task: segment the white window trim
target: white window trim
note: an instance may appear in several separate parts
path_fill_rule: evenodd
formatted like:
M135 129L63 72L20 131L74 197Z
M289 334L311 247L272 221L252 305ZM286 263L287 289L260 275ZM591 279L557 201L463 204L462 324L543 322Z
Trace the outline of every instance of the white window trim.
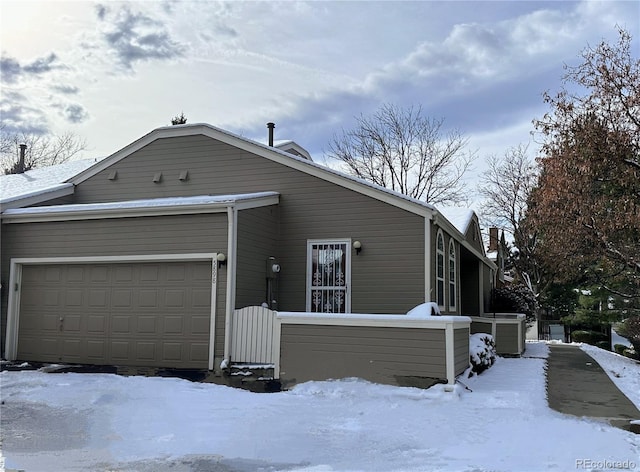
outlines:
M346 239L311 239L307 240L307 244L306 277L306 311L311 313L311 299L312 275L311 271L312 267L312 245L317 244L346 244L346 264L345 277L346 281L345 306L345 313L351 313L351 253L352 243L350 238Z
M448 301L451 302L451 296L452 288L453 286L454 303L449 305L450 311L455 311L457 307L457 299L458 295L457 284L457 261L455 245L452 238L449 243L448 260L447 270L449 281L448 279L449 294ZM453 275L453 281L451 278L451 274L450 265L452 261L454 266Z
M212 284L210 318L209 357L208 362L209 371L214 369L216 303L218 266L217 261L217 253L187 253L185 254L156 254L109 256L50 257L34 258L11 258L5 345L5 359L10 360L16 360L18 344L19 320L19 310L22 285L22 269L24 265L67 264L110 263L153 262L205 261L211 261Z
M439 229L436 236L436 246L435 244L436 252L435 264L436 294L436 302L441 309L444 310L447 303L446 277L447 267L446 263L445 250L445 240L444 235L441 229ZM442 255L443 261L443 276L441 277L438 276L438 259L440 255ZM439 303L438 297L439 283L441 280L443 284L442 304ZM438 243L441 237L443 244L443 248L441 251L438 247Z

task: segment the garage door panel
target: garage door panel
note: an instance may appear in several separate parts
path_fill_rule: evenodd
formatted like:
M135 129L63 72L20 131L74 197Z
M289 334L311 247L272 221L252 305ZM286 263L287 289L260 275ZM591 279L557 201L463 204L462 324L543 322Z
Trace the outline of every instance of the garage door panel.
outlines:
M169 364L174 363L180 363L184 360L182 353L183 344L175 342L164 342L162 348L162 359L163 363Z
M106 336L107 332L107 316L104 314L88 314L87 317L87 334L94 336L98 335L101 336Z
M190 346L190 360L194 362L207 362L208 358L208 343L204 342L205 343L192 343Z
M208 290L204 288L202 289L194 288L191 292L191 308L206 308L210 306L211 300L210 301L211 294L210 289Z
M105 283L109 281L109 274L110 276L109 266L99 265L90 266L89 271L90 275L88 280L92 283Z
M130 289L113 289L112 292L112 307L127 308L132 308L133 291Z
M138 308L158 308L158 289L140 289L138 293L139 295Z
M211 262L183 262L149 263L138 263L23 266L23 271L18 344L18 358L36 361L193 368L206 368L208 363L211 289ZM60 317L64 318L61 329Z
M140 272L140 276L139 280L144 283L157 282L159 281L159 265L148 264L141 268Z
M174 264L166 268L166 280L171 281L184 282L186 279L186 275L185 266L182 264Z
M130 362L132 355L131 342L129 341L112 340L110 344L110 358L113 364L131 365Z
M158 333L158 320L156 316L148 315L139 315L137 318L137 333L141 335L151 335L156 336Z
M88 293L89 295L89 300L88 305L92 308L101 308L107 310L109 309L109 295L108 297L109 290L106 288L101 288L97 289L89 289Z
M81 289L75 289L71 290L66 290L65 295L65 307L83 307L83 302L84 296L83 298L84 291Z
M45 274L44 280L47 282L61 282L62 280L63 269L61 267L57 267L53 266L55 267L47 267Z
M169 289L165 291L165 306L170 307L176 307L180 308L184 307L185 303L185 295L184 290Z
M107 355L106 342L103 340L92 339L87 341L86 352L86 356L93 364L97 364L106 363Z
M165 316L163 326L163 335L185 335L184 325L182 316L176 315L172 316Z
M124 335L129 336L133 334L131 331L131 315L126 314L124 315L115 315L111 316L111 326L110 333L112 336L116 336L120 337Z
M210 316L204 316L192 315L191 318L191 334L198 336L204 336L208 337L210 328Z
M66 281L72 283L83 283L85 280L85 267L80 265L75 266L68 266Z
M136 342L136 357L140 365L157 364L158 359L156 359L156 342Z
M72 334L81 334L83 329L83 320L87 317L77 314L68 314L63 316L62 327L65 333Z

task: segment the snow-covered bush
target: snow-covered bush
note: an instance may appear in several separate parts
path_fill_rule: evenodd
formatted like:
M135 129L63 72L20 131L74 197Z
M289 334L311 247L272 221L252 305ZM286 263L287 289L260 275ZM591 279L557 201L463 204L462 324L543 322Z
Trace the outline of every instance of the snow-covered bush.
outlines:
M433 302L426 302L428 303L423 303L411 309L406 315L409 317L417 318L421 318L440 315L441 313L437 304Z
M623 336L628 339L634 348L635 352L640 352L640 316L632 316L623 321L620 328L618 332Z
M470 343L469 347L471 366L472 366L470 375L479 374L489 368L495 363L496 357L495 343L492 335L485 333L478 333L470 335Z

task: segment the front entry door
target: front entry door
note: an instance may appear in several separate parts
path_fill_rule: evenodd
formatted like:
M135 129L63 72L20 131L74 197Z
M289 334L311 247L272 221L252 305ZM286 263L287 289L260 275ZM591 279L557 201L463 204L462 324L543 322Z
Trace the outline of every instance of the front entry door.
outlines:
M333 240L317 241L308 241L307 256L307 312L336 313L350 313L350 271L351 257L349 240Z

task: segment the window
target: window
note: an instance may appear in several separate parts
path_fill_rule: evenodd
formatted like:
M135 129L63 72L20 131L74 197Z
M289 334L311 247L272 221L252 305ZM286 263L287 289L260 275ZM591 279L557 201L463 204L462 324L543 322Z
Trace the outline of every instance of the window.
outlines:
M445 265L444 258L444 240L442 232L439 230L437 234L436 249L436 299L437 303L440 307L444 307L445 303L444 289L445 285L444 276Z
M455 310L456 306L456 260L455 245L452 239L449 244L449 310Z
M307 312L334 313L350 313L350 270L351 256L350 251L351 245L349 240L332 240L328 241L308 241L307 246Z

